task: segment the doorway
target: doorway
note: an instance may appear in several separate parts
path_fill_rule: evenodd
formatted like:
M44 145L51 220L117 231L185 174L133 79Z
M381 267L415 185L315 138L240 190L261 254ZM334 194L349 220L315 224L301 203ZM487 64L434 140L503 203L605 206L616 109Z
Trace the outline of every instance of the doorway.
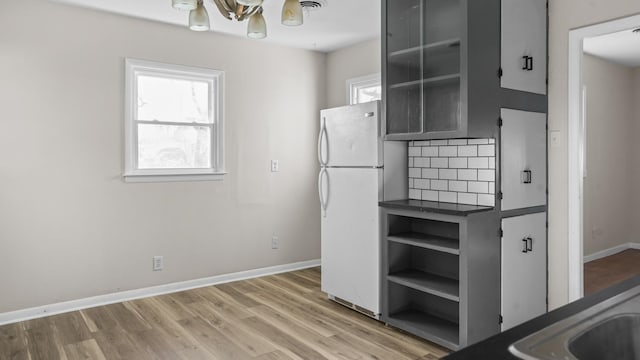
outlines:
M585 85L584 73L585 69L585 45L592 39L616 33L632 34L632 30L640 28L640 15L628 17L573 30L569 34L569 91L568 148L569 177L568 182L568 228L569 301L580 299L584 294L584 270L583 266L585 247L584 240L586 235L591 237L598 234L598 228L589 228L589 233L585 235L585 199L585 180L589 181L589 171L585 155L588 155L587 146L589 129L586 122L587 110L587 103L590 90ZM631 246L628 239L626 243L622 243L618 247ZM606 255L605 251L598 255Z

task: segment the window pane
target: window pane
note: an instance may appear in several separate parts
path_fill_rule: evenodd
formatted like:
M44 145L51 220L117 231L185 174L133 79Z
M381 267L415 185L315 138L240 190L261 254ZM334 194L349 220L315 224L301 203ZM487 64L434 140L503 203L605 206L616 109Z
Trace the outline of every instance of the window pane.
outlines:
M381 99L381 85L375 85L377 86L361 87L357 89L357 103L362 103Z
M137 104L137 120L142 120L151 121L188 122L211 123L211 118L209 112L209 87L207 82L147 76L137 76L138 95Z
M204 126L178 126L168 125L138 124L138 169L197 168L211 168L211 128Z

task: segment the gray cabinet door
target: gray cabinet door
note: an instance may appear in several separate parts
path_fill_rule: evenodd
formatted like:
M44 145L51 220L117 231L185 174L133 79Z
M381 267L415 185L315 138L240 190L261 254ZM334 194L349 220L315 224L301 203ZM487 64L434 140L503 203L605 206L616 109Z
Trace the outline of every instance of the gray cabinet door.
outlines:
M502 327L503 331L542 314L546 313L546 260L547 250L546 227L546 213L537 213L515 217L502 219L502 228L503 232L501 258L501 312L503 319Z
M546 46L547 40L546 36L547 22L546 0L502 0L501 25L501 65L503 72L500 85L505 88L541 94L546 94L547 53Z
M503 211L508 210L546 205L546 188L547 184L546 163L546 114L508 109L501 109L502 124L501 133L501 187L502 195L501 206Z

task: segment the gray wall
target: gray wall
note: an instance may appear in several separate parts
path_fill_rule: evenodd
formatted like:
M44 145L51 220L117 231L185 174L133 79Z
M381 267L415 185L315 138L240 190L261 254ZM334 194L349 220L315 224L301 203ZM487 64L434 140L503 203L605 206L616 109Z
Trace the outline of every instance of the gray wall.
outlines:
M377 38L335 51L327 55L327 107L333 107L342 106L348 104L347 99L346 81L349 79L373 74L381 72L381 47L380 38Z
M637 117L635 110L637 99L633 97L636 86L633 69L589 55L584 55L583 83L587 87L586 128L586 167L587 175L584 179L584 203L583 244L584 254L588 255L631 242L640 242L636 232L632 232L632 225L636 218L633 195L640 192L636 187L637 182L633 181L635 152L634 129Z
M320 258L320 218L316 187L317 165L315 148L319 110L325 106L326 54L287 48L214 33L195 33L180 27L92 11L41 0L0 1L0 108L3 127L0 133L0 275L0 313L74 299L257 268ZM194 182L123 184L123 98L125 57L220 69L226 71L225 123L227 177L222 182ZM164 255L165 271L151 272L152 255ZM280 159L280 173L269 172L269 159ZM275 232L280 238L280 250L271 250L271 237Z

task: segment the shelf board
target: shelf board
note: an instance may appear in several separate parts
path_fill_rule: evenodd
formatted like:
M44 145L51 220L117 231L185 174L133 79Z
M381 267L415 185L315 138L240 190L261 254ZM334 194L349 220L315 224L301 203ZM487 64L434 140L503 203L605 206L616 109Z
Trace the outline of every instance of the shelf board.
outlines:
M416 87L422 85L427 87L432 86L436 86L451 83L460 79L460 73L456 73L454 74L450 74L418 80L416 80L405 82L393 84L389 86L389 89L398 89Z
M388 236L386 240L393 242L424 248L456 255L460 255L459 244L459 240L443 237L418 233L401 233Z
M394 283L450 300L459 302L459 282L460 281L416 270L403 270L403 271L392 273L387 276L387 280Z
M390 315L387 321L390 325L394 326L425 338L446 347L454 350L459 348L459 324L416 310L404 310Z
M401 57L418 53L422 50L426 52L431 52L454 47L460 45L460 38L454 38L419 46L412 47L404 49L391 52L388 54L389 58Z

